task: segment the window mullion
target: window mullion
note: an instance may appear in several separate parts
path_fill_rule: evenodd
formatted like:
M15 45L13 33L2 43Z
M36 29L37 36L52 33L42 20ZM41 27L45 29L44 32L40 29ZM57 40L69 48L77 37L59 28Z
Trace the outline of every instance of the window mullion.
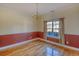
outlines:
M53 31L53 20L52 22L52 33Z

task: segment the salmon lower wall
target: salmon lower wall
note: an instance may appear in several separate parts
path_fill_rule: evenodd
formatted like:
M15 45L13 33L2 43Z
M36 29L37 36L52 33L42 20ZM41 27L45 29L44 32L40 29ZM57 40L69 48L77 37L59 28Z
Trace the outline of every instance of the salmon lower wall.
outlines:
M65 44L71 46L79 48L79 35L66 34L65 35Z
M42 38L44 38L44 32L37 32L37 37Z
M79 35L66 34L64 35L65 39L65 43L66 45L74 47L79 48ZM55 38L48 37L47 39L51 41L59 43L59 40ZM44 38L43 34L44 36L44 32L38 32L39 36L38 34L38 37L43 38Z
M18 43L23 41L30 40L36 38L44 38L44 32L31 32L27 33L22 33L14 34L4 35L0 35L0 47L1 47L13 44ZM65 44L71 46L79 48L79 35L77 35L65 34ZM60 41L57 39L48 37L47 39L51 41L59 43L58 42Z
M42 33L44 32L31 32L27 33L22 33L14 34L4 35L0 35L0 47L1 47L13 44L18 43L24 41L33 39L38 37L43 38L43 34Z

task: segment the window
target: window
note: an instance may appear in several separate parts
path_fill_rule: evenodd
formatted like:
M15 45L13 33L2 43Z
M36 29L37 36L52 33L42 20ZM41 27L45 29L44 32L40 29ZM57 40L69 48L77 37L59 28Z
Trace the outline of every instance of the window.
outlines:
M47 32L59 32L59 21L50 21L52 22L47 22Z
M48 36L55 37L59 36L59 21L57 20L53 20L55 21L51 21L47 22L47 32Z
M64 18L56 18L57 19L49 20L49 21L46 21L44 22L44 29L45 30L44 33L45 33L45 37L46 39L50 40L50 37L52 41L57 42L64 44L65 41L64 41ZM55 40L57 40L57 41L55 41ZM56 39L53 38L56 38ZM54 39L54 40L53 40ZM58 40L57 40L58 39Z

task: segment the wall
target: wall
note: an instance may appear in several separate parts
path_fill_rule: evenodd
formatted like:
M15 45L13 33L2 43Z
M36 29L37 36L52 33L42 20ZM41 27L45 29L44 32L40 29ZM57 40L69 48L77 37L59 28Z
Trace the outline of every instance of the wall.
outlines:
M53 13L55 14L51 14L55 17L53 17L49 14L45 15L45 20L50 20L54 18L64 18L64 25L65 39L65 44L71 46L79 48L79 7L77 6L70 6L69 8L69 5L66 9L65 7L62 9L57 10Z
M33 20L32 17L27 15L22 15L22 14L17 12L17 11L9 9L10 8L2 8L1 6L0 11L0 35L11 34L15 33L19 33L28 32L37 31L35 24L34 18Z
M28 40L30 40L38 37L40 37L36 35L38 35L37 32L27 32L29 33L25 32L27 33L22 33L14 34L2 35L0 35L0 47L1 47L5 46L10 45L21 42Z
M38 33L37 28L37 23L35 19L32 18L34 17L27 15L21 14L21 13L15 10L9 9L11 8L3 7L0 6L0 47L2 47L8 45L9 45L20 42L31 39L41 36L36 33Z

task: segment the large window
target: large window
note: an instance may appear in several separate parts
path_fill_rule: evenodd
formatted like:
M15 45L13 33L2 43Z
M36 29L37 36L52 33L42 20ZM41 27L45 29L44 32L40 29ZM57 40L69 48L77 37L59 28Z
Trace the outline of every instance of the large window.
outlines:
M45 32L45 37L46 39L54 41L54 42L58 42L64 44L65 40L64 42L64 18L55 18L57 19L53 19L48 21L48 20L44 22L44 27L45 25L44 29L45 31L44 34ZM57 39L58 39L59 40L57 40ZM56 40L56 41L55 41L55 40Z
M47 32L48 36L54 37L58 37L59 35L59 21L57 20L53 21L51 21L47 22Z
M59 21L50 21L52 22L47 22L47 32L59 32Z

